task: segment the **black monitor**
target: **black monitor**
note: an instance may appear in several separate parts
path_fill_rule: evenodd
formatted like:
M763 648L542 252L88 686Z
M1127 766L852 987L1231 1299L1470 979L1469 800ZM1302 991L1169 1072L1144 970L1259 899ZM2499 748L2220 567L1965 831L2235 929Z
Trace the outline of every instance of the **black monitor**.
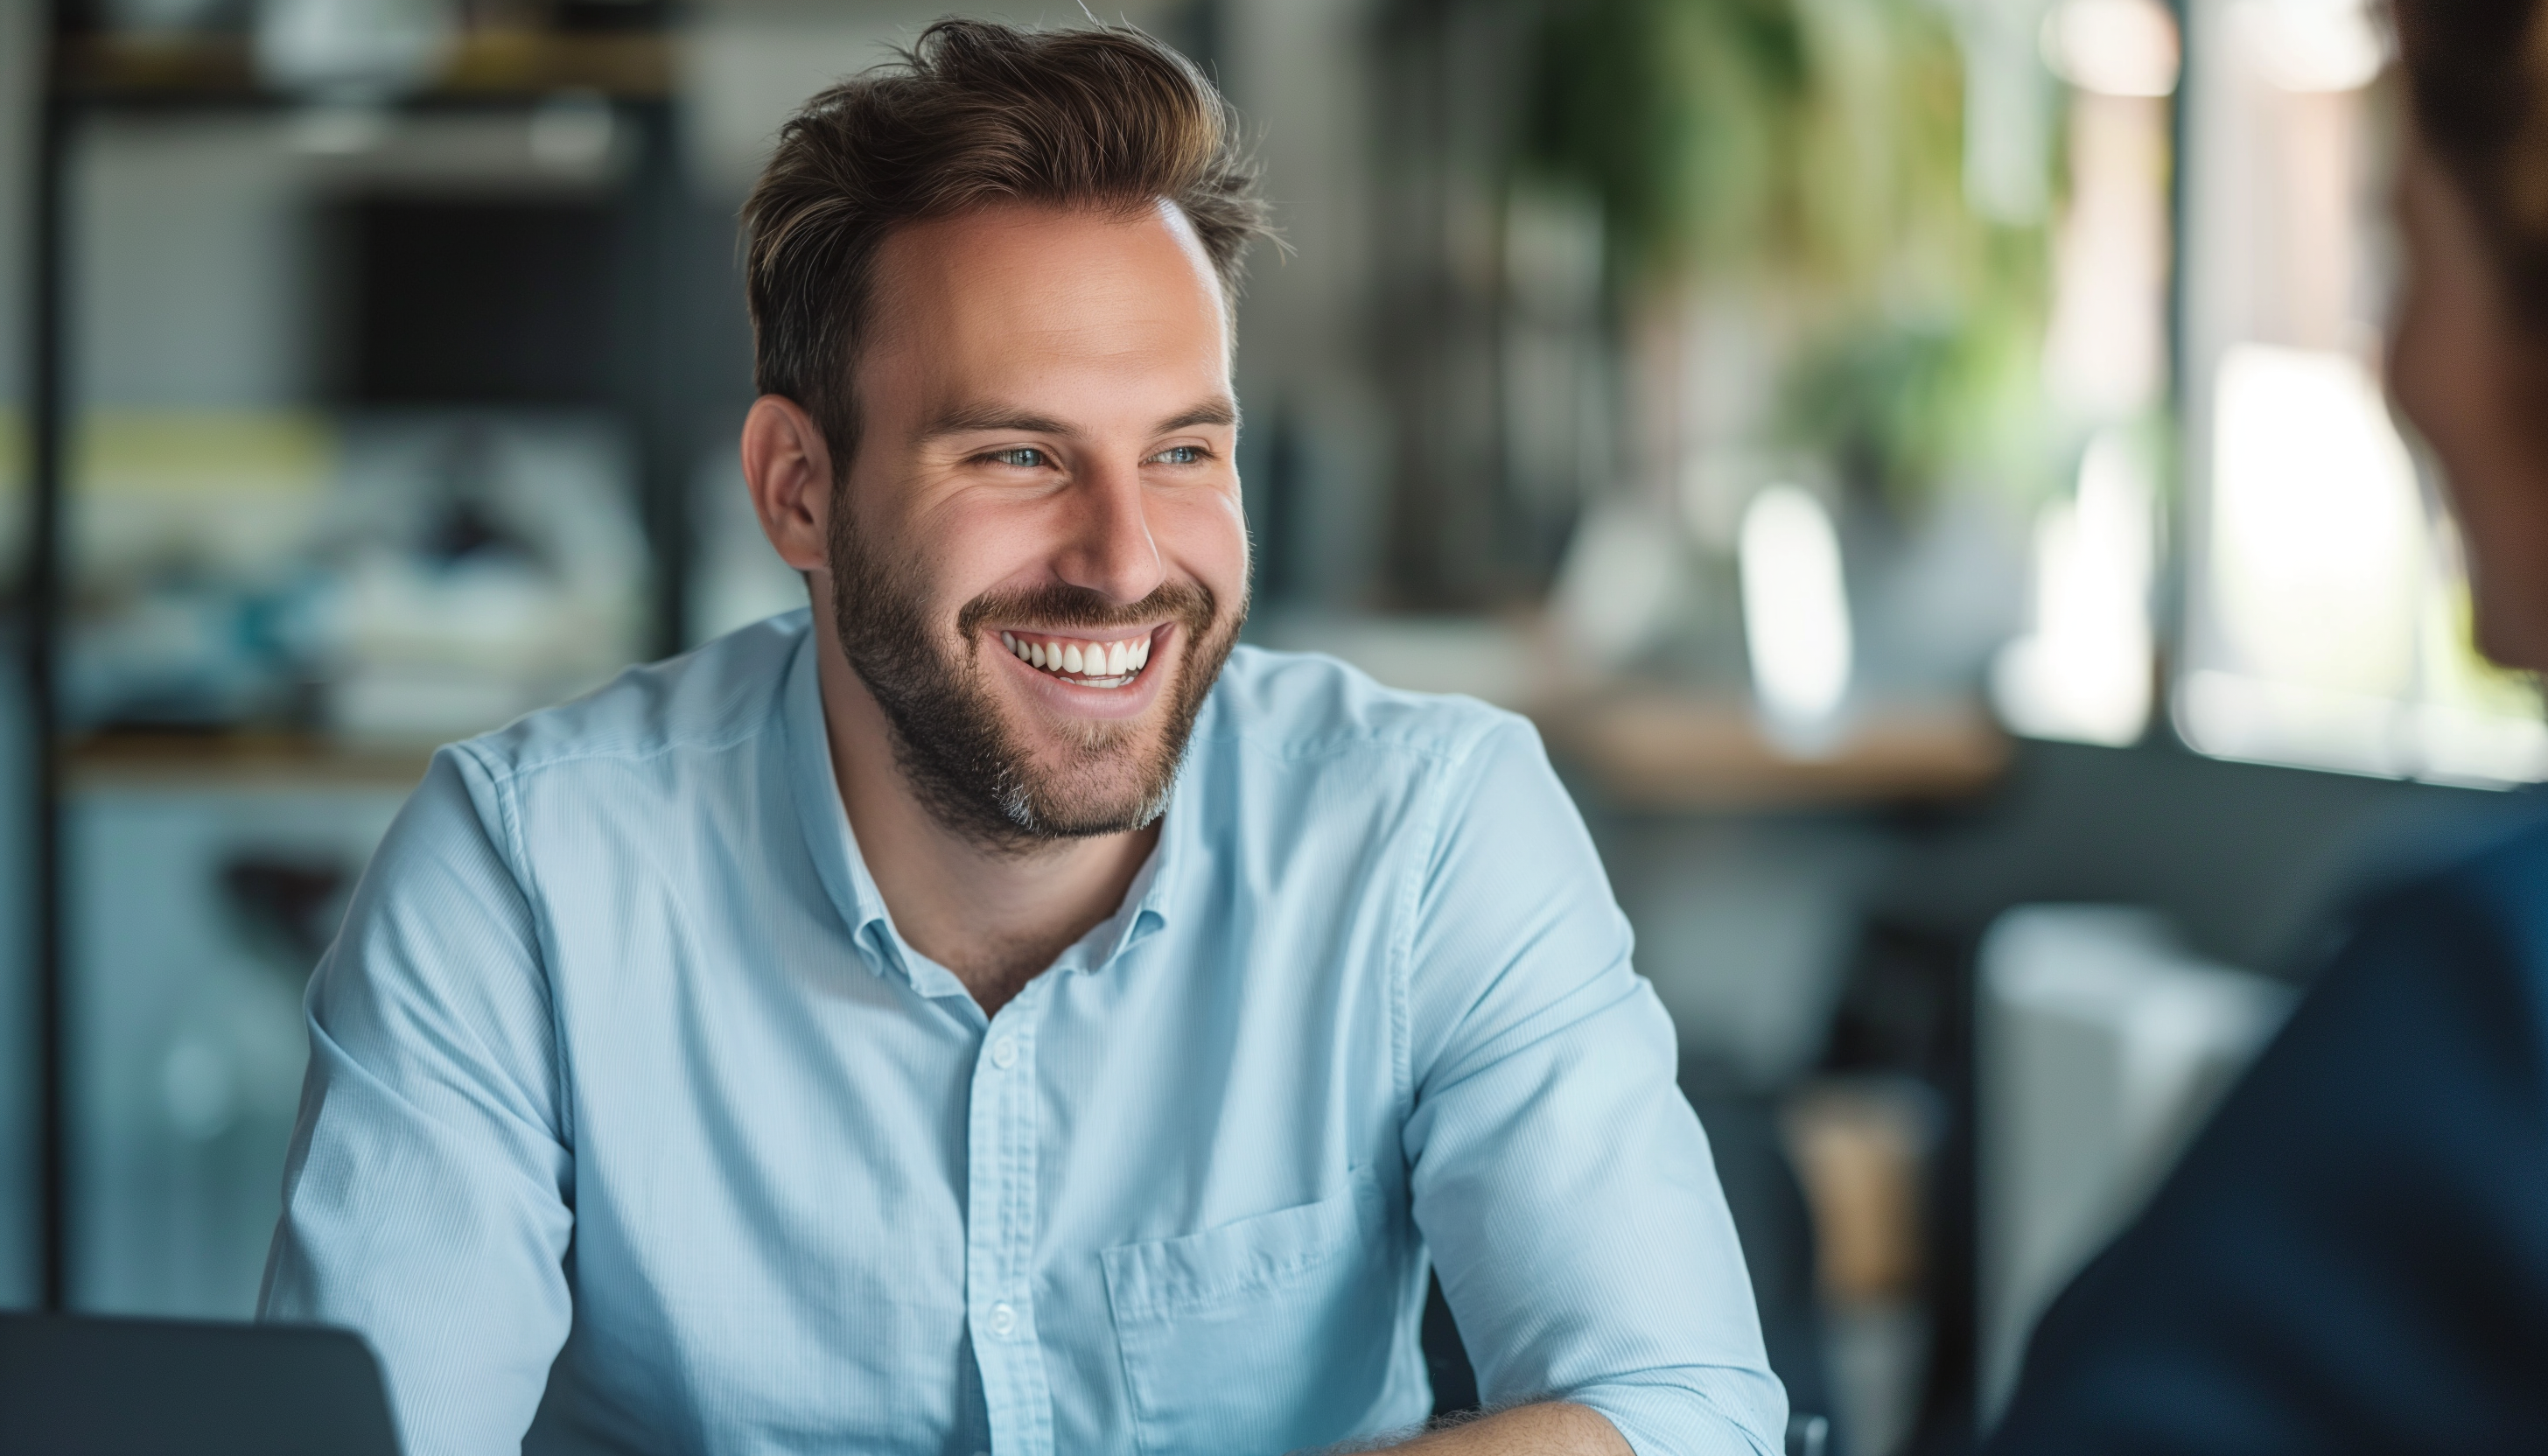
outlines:
M352 1332L321 1327L0 1314L0 1456L399 1456L379 1367L367 1345Z

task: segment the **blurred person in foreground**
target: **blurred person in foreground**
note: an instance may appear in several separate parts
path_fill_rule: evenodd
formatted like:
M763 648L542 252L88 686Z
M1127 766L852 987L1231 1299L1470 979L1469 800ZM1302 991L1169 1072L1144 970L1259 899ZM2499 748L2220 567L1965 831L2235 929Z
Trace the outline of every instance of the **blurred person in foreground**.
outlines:
M2507 1452L2548 1446L2548 828L2528 827L2450 868L2371 901L2344 949L2133 1227L2074 1282L2042 1321L2011 1406L1987 1447L1993 1453ZM2548 4L2538 0L2399 0L2395 7L2413 126L2399 196L2409 274L2390 343L2394 399L2440 459L2470 556L2482 648L2505 666L2548 671Z
M410 1456L535 1451L1244 1453L1404 1438L1439 1452L1773 1452L1785 1415L1703 1133L1674 1085L1675 1043L1582 825L1524 721L1471 701L1391 692L1332 660L1234 647L1248 594L1229 305L1262 210L1224 102L1189 63L1136 32L941 23L905 58L817 96L785 129L744 215L760 397L742 431L744 474L771 542L808 580L812 604L439 754L375 860L310 993L311 1066L262 1313L352 1325L381 1353ZM1495 1414L1420 1435L1433 1404L1417 1335L1429 1265L1437 1270Z

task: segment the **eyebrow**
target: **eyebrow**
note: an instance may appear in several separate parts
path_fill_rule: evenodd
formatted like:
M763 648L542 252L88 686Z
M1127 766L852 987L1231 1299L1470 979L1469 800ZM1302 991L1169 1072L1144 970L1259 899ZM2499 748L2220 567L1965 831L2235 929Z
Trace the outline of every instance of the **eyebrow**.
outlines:
M1155 432L1163 433L1179 429L1205 425L1235 426L1240 420L1235 402L1225 396L1201 404L1161 422Z
M977 403L951 407L928 420L920 431L921 438L928 439L962 433L991 432L1012 432L1069 436L1077 432L1057 419L1014 407L993 403Z
M921 439L933 439L956 434L998 432L1073 436L1079 431L1059 419L1016 407L995 403L975 403L951 407L929 419L920 430ZM1240 418L1235 403L1226 396L1203 402L1156 424L1154 434L1205 425L1235 426Z

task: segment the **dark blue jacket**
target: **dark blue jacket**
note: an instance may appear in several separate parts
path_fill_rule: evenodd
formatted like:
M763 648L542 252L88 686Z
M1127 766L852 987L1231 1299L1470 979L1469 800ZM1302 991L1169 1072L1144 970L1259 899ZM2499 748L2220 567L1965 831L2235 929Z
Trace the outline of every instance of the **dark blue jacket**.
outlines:
M2548 1449L2548 829L2534 829L2372 904L2349 942L2136 1223L2059 1298L2039 1327L2012 1405L1985 1449L1989 1454L2494 1452Z

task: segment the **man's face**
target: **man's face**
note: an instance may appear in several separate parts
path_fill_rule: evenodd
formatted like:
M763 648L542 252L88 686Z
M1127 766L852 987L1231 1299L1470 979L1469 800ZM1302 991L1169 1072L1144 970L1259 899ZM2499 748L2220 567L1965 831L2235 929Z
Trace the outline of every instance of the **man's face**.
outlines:
M848 659L891 723L902 768L940 820L983 843L1010 847L1144 827L1161 811L1195 714L1232 645L1245 610L1248 551L1233 456L1237 421L1228 372L1228 322L1215 274L1181 214L1164 205L1132 216L1012 206L915 225L890 235L875 260L873 327L854 378L863 430L831 517L832 605Z

